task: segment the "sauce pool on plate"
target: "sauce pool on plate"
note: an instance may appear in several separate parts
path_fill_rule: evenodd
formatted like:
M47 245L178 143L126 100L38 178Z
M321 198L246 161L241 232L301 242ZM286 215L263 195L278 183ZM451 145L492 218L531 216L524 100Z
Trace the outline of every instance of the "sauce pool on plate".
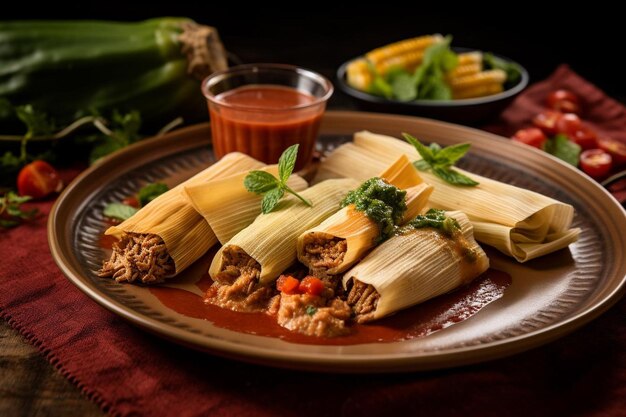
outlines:
M221 93L209 104L214 151L218 158L230 152L242 152L267 163L277 163L280 156L286 148L296 143L300 144L299 153L295 170L299 170L307 165L311 158L325 104L312 95L294 88L275 85L248 85Z

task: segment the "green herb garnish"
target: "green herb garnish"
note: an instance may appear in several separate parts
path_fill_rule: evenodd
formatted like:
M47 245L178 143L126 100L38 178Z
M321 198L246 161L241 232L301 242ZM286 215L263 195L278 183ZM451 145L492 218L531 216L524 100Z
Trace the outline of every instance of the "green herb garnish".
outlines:
M143 207L156 198L169 190L168 186L163 183L150 183L140 189L136 196L140 207ZM110 218L124 221L134 215L139 209L123 203L110 203L105 208L103 212L105 216Z
M435 175L447 182L454 185L469 186L477 186L479 183L465 175L453 169L453 165L467 153L471 145L466 143L449 146L445 148L441 148L438 144L434 143L427 147L418 140L409 134L403 133L404 138L412 145L413 145L423 159L414 162L414 166L421 171L431 171Z
M124 221L132 216L139 211L138 209L125 204L119 203L109 203L105 208L103 212L104 216L110 218Z
M305 311L307 315L312 316L317 312L317 308L315 306L311 305L307 305Z
M27 210L23 210L20 205L32 199L30 196L20 196L11 191L7 191L4 195L0 196L0 227L5 228L9 228L14 227L20 224L22 220L27 220L33 218L36 214L38 210L37 209Z
M374 177L366 181L362 184L357 189L350 191L340 204L343 207L354 203L355 209L364 213L380 226L380 241L384 240L393 235L396 225L400 223L407 208L405 200L406 195L406 191L400 189L378 177Z
M141 207L143 207L156 198L170 189L168 187L165 183L151 183L141 188L137 195L137 199Z
M250 172L244 179L244 185L248 191L259 195L263 195L262 204L262 213L266 214L272 211L286 192L290 193L299 199L308 206L312 208L312 203L301 196L287 185L287 181L293 171L297 157L299 145L295 144L286 149L282 154L279 160L278 166L279 178L277 178L268 172L256 170Z
M507 84L514 85L520 81L521 77L521 67L517 64L513 62L505 60L495 56L492 52L488 52L483 54L483 64L486 69L498 69L503 70L506 74L506 80Z
M562 134L559 134L552 138L550 138L543 143L543 150L572 165L578 168L579 158L581 151L581 147L577 144L569 140L567 136Z
M437 229L450 238L461 229L458 223L454 218L446 216L445 211L438 209L431 209L425 214L417 216L406 224L400 231L401 234L411 230L429 227Z

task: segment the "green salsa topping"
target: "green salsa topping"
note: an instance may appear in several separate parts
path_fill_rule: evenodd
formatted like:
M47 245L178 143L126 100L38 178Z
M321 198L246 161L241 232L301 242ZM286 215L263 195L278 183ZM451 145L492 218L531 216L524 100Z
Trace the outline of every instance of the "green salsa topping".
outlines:
M405 200L406 195L406 191L400 189L382 179L377 177L373 177L362 184L356 189L348 193L340 205L343 207L354 204L356 210L361 211L380 226L380 235L379 240L382 241L393 235L396 229L396 225L400 223L407 208Z
M414 229L418 229L427 227L431 227L437 229L448 237L453 237L461 229L458 223L454 218L446 216L444 210L436 209L431 209L425 214L416 216L415 218L410 221L402 228L401 233Z

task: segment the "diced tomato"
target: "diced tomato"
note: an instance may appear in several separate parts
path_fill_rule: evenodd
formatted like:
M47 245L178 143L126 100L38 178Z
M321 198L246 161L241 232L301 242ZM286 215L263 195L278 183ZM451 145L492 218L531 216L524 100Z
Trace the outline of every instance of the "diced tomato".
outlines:
M63 183L57 171L51 165L44 161L40 160L36 160L22 168L18 175L17 182L17 186L19 194L24 196L28 195L35 199L43 198L55 192L61 191L63 187Z
M278 278L276 287L280 292L287 294L294 294L298 293L300 282L299 280L292 276L283 274Z
M584 125L582 125L579 129L572 133L568 134L569 139L574 142L578 144L584 150L597 148L598 146L596 133L590 128Z
M590 149L583 152L580 157L580 161L581 167L585 173L594 178L598 179L606 176L609 172L612 166L612 158L610 154L601 149Z
M626 164L626 143L617 140L609 137L604 137L597 140L599 148L609 153L612 157L615 165L619 165Z
M314 276L306 276L301 282L299 286L299 292L315 296L319 296L321 294L325 287L322 281L318 278Z
M580 115L581 111L580 101L578 97L573 93L567 90L560 89L550 93L547 97L546 101L547 107L551 109L556 111L560 111L566 113L574 113Z
M513 135L512 139L519 142L541 149L542 145L547 139L546 135L538 128L527 128L519 130Z
M534 117L532 121L534 125L542 130L546 135L551 136L557 134L556 125L557 120L562 116L562 112L547 110L538 114Z
M564 113L557 120L555 125L557 133L560 133L568 135L572 135L583 126L580 117L573 113Z
M129 197L127 197L122 200L122 204L128 205L128 206L136 208L140 208L139 202L137 198L133 196Z

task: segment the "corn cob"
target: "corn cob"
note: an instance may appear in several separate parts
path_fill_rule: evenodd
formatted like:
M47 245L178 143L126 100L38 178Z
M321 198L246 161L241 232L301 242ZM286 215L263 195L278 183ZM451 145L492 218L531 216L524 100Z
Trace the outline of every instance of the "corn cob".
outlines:
M373 77L368 64L366 60L362 58L351 61L348 65L346 72L348 84L354 88L359 89L357 90L367 91L372 81Z
M444 39L441 35L438 34L434 35L426 35L397 42L375 49L365 55L370 62L376 66L389 59L395 57L402 56L410 52L422 51L434 43L439 42Z
M460 90L453 90L453 99L463 99L481 97L495 94L499 93L503 91L503 85L500 83L490 83L488 84L484 84L478 85Z
M481 51L474 51L470 52L462 53L458 54L459 62L459 66L463 66L469 64L480 64L482 68L483 55Z
M450 79L450 86L455 91L471 88L477 86L491 84L503 84L506 80L506 73L503 71L498 69L494 69L462 77Z
M407 52L401 55L392 56L374 65L379 74L386 74L392 67L400 67L408 71L413 71L422 63L424 55L424 50L416 50Z
M469 63L471 64L460 65L456 68L448 73L448 81L454 79L471 75L476 74L482 71L482 65L479 63Z

